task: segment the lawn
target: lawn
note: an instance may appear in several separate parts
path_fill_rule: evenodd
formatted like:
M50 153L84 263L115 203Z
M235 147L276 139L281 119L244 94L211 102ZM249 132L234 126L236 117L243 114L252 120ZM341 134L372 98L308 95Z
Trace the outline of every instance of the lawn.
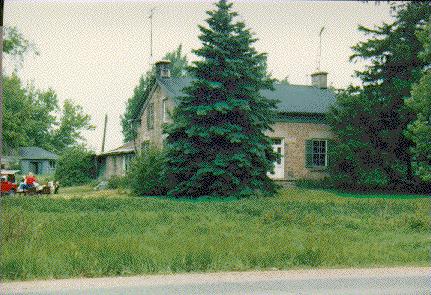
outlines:
M48 197L3 197L2 202L2 244L0 260L0 280L26 280L47 278L86 277L178 272L233 271L271 269L396 266L428 266L430 258L430 198L416 196L401 198L395 196L345 197L333 192L290 188L282 191L275 197L224 201L220 200L183 200L135 197L114 190L95 192L89 187L62 189L62 194Z

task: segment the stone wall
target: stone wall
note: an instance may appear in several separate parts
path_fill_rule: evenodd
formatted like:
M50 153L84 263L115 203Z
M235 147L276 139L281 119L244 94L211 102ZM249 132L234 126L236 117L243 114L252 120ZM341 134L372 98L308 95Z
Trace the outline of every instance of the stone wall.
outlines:
M284 139L284 148L285 152L284 165L285 169L284 180L291 180L307 178L308 179L318 179L327 176L327 172L323 169L311 169L305 167L305 141L311 139L332 139L334 135L330 132L330 128L326 124L314 123L304 123L280 122L273 126L274 131L266 133L271 137ZM162 134L163 122L163 100L166 99L166 95L159 85L148 102L154 104L154 127L148 131L147 124L148 107L146 108L141 118L141 124L138 130L138 149L144 143L152 143L159 147L162 146L164 137ZM174 104L172 99L168 97L167 101L168 105L168 109L172 111Z
M168 110L172 111L174 107L174 103L172 98L168 98L162 89L158 86L148 102L147 107L144 112L141 118L140 126L138 130L138 140L139 146L137 147L142 147L142 144L146 142L150 142L154 144L159 147L162 147L164 137L162 133L163 129L163 126L166 122L163 122L163 101L166 100ZM148 129L147 127L148 105L153 103L154 109L154 125L152 129ZM171 122L170 117L167 122Z
M102 169L104 169L103 174L99 176L103 178L104 179L108 179L112 177L113 176L123 176L125 175L124 166L124 155L119 154L121 155L108 155L106 156L104 165L106 166Z
M333 139L333 135L330 130L329 126L325 124L307 123L278 122L273 127L274 132L269 132L266 134L272 138L279 138L284 139L284 156L285 176L284 180L307 179L318 179L327 176L327 171L321 169L305 168L305 144L306 140L317 139Z

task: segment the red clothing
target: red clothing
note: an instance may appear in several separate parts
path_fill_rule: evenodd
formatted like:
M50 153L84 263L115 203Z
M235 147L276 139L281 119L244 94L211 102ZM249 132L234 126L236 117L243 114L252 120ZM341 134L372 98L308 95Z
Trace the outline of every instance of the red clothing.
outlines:
M36 178L33 176L28 176L26 179L26 184L29 185L33 185L34 182L36 182Z

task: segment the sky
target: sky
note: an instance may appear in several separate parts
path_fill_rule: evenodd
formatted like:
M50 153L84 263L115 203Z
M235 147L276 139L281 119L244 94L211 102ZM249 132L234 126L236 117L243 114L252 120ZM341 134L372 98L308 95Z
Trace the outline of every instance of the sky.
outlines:
M124 113L127 100L132 95L141 75L149 69L150 55L150 21L148 17L151 9L155 8L153 20L153 61L161 59L165 53L174 50L181 43L190 60L197 59L190 51L200 47L198 25L205 25L206 11L214 7L211 1L90 1L5 0L4 22L6 26L16 26L24 36L35 44L40 55L28 54L18 74L25 83L32 83L39 89L54 88L60 101L69 99L82 106L85 112L91 115L95 130L83 132L89 147L99 152L102 144L104 116L108 115L107 134L105 150L114 148L122 144L123 139L121 131L120 115ZM274 78L282 79L287 76L291 84L311 85L310 74L316 71L319 48L319 32L323 26L320 69L328 72L328 84L336 88L344 88L351 84L359 84L359 80L352 75L364 66L363 62L354 63L349 61L352 46L367 38L357 30L358 25L373 27L392 20L388 3L382 2L377 5L373 2L325 1L234 1L234 10L259 39L255 45L258 51L268 53L268 68Z

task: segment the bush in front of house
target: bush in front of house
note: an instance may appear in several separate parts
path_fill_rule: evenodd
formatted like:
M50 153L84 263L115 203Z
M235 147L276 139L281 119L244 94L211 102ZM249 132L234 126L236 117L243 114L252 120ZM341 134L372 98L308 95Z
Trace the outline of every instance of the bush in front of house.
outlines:
M329 189L334 188L334 184L330 178L326 178L322 179L300 179L296 181L295 182L295 186L300 187L298 188L315 189Z
M165 176L165 151L151 145L133 159L126 177L130 188L134 194L143 196L146 195L166 195L168 188L168 182Z
M90 182L94 179L95 169L94 152L91 151L82 146L77 146L70 148L66 149L60 156L58 160L56 169L55 174L55 179L60 182L60 186L69 186L85 184Z
M126 188L128 187L128 183L127 182L128 178L124 176L119 176L113 175L115 176L111 176L108 181L108 188L111 189L115 189Z

